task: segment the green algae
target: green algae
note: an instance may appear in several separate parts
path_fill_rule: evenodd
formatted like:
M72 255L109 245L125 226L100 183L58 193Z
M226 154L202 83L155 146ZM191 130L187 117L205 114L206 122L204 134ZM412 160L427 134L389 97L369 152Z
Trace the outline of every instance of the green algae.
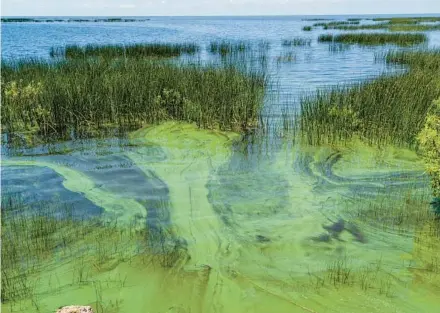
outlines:
M392 191L393 196L383 207L401 206L407 202L406 193L412 188L415 195L429 190L427 184L415 185L423 171L423 164L414 152L389 146L379 150L358 142L341 146L311 147L307 146L285 147L258 161L257 166L238 171L231 164L234 152L233 146L240 138L239 134L198 129L195 125L171 122L135 131L129 138L138 149L124 153L147 175L153 171L170 189L170 211L173 239L184 241L185 252L172 267L163 267L146 253L103 264L99 270L83 266L87 259L78 259L71 263L66 262L54 270L40 272L36 298L16 304L14 310L36 312L34 301L42 311L73 303L90 304L99 312L349 312L430 312L438 302L435 292L439 276L435 261L438 242L428 216L399 233L377 227L369 215L360 220L353 205L362 204L365 209L379 201L375 196ZM142 209L134 203L113 197L96 186L92 179L74 170L48 162L41 162L8 160L2 164L49 166L64 177L66 188L81 193L110 213L118 212L116 203L123 205L122 218L127 220ZM310 238L323 232L322 224L330 223L328 219L336 220L338 215L356 223L368 239L366 243L358 242L346 231L341 234L341 241L315 242ZM153 161L147 157L147 146L161 146L166 158ZM422 209L425 203L415 196L408 208L415 204ZM4 312L13 312L12 305L2 304ZM82 267L85 274L82 282L77 274ZM236 197L230 197L232 191L236 191Z

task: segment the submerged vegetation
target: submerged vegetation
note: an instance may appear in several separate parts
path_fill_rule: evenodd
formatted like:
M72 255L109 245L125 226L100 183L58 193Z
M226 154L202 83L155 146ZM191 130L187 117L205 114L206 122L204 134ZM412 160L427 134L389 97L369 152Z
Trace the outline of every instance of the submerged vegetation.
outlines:
M307 38L297 37L298 38L288 39L282 41L282 45L287 47L292 46L310 46L311 44L311 39Z
M137 127L143 124L157 123L167 120L178 120L197 123L201 128L240 129L248 129L256 120L258 111L262 104L263 91L265 84L265 77L259 73L244 73L231 67L209 67L176 65L135 58L125 59L91 59L84 58L51 63L40 61L23 61L18 64L2 64L2 128L10 132L37 132L46 136L52 135L61 139L72 131L81 132L84 128L97 129L110 125ZM132 50L135 55L138 50Z
M420 33L421 34L401 33L396 34L382 33L348 33L344 34L340 34L336 35L328 34L320 35L318 39L319 42L335 42L351 44L372 45L394 44L401 46L409 46L413 45L420 44L427 41L427 35Z
M200 48L197 44L193 43L181 44L172 44L150 43L145 44L117 45L87 45L85 46L71 45L61 48L52 48L50 52L50 57L61 57L69 59L80 58L100 57L105 58L132 58L155 57L175 57L184 54L194 54L198 52Z
M38 206L34 203L32 207L25 204L19 195L13 196L2 196L2 208L1 231L2 239L1 252L2 256L1 261L1 299L2 303L12 303L25 299L31 299L38 312L37 298L39 293L38 287L43 276L39 273L50 272L57 275L56 269L74 261L71 283L78 286L93 284L94 276L98 273L141 254L147 255L148 234L143 226L144 221L133 219L128 225L120 226L116 220L106 220L78 215L75 207L55 202L40 202ZM49 277L47 291L54 292L63 287L60 283L60 276Z
M211 42L209 45L209 49L210 53L214 54L218 54L222 56L225 56L229 54L233 54L237 53L244 52L250 49L251 47L249 43L241 41L237 42L227 41L217 41L215 42Z

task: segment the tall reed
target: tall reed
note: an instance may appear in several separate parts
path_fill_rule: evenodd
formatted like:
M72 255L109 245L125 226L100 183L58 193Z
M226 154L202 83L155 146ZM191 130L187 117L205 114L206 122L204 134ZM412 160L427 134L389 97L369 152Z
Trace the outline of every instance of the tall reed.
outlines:
M69 59L78 58L98 57L107 58L114 58L118 57L131 58L154 57L175 57L184 54L194 54L198 52L200 48L197 44L193 43L179 44L146 43L144 44L116 45L96 45L92 44L84 46L70 45L63 48L52 48L49 54L53 57L64 57Z
M17 63L3 63L1 75L2 81L1 115L2 128L9 132L36 131L46 136L52 134L61 137L74 131L80 134L83 128L100 129L108 125L138 127L143 124L159 123L166 120L178 120L197 123L198 127L241 130L253 126L262 103L266 77L262 73L242 72L230 66L221 67L190 65L175 65L170 63L136 58L122 59L88 59L80 58L53 63L36 60L28 60Z
M401 46L409 46L423 43L423 42L427 41L427 35L420 33L416 34L408 33L398 33L394 34L386 33L348 33L344 34L340 34L336 35L328 34L320 35L318 39L319 42L336 42L352 44L371 45L376 45L393 44Z
M392 76L382 76L372 81L362 82L356 85L333 87L326 90L321 90L314 94L303 98L301 102L301 110L297 123L301 133L307 142L314 144L318 144L344 141L356 135L370 144L381 144L392 143L405 146L416 146L416 138L424 123L426 115L434 100L440 96L440 77L438 73L438 64L440 64L440 53L436 51L403 52L390 52L385 59L389 62L409 63L409 71L403 74Z

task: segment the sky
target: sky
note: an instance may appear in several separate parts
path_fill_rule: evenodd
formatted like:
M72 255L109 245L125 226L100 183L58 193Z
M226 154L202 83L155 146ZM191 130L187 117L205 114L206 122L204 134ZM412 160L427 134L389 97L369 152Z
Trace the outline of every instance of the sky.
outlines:
M440 13L440 0L1 0L1 16L149 16L160 15L171 16L190 15L194 16L199 15L308 15L353 14L405 14Z

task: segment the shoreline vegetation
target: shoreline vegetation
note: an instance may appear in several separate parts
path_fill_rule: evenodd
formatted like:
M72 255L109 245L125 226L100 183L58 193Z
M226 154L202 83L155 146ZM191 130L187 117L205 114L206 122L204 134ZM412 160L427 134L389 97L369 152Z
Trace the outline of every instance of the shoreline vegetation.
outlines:
M435 50L431 51L391 51L378 58L388 63L395 63L408 66L409 70L402 74L390 76L384 75L371 81L363 82L354 86L350 85L334 87L318 91L317 95L304 97L301 102L301 110L297 124L301 134L310 144L317 145L327 143L342 142L356 136L371 144L393 144L410 147L418 146L416 138L421 130L428 112L434 101L440 97L440 78L438 71L440 64L440 52Z
M33 132L45 136L61 138L72 132L80 133L82 129L99 129L107 125L139 127L145 124L155 124L168 120L176 120L196 123L200 128L217 128L223 130L247 130L255 125L262 103L266 81L264 74L260 72L240 71L229 65L221 66L178 65L143 56L168 57L198 51L195 44L173 45L146 44L125 47L121 46L90 46L83 48L72 46L62 49L52 49L52 56L67 56L54 63L40 60L24 60L14 63L2 63L2 129L8 132Z

